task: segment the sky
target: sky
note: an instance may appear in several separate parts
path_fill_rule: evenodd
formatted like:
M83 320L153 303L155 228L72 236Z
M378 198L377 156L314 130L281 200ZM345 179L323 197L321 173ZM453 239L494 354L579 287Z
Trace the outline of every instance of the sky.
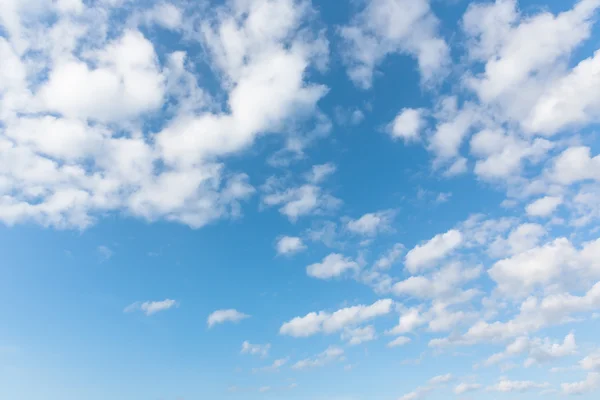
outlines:
M600 179L600 0L339 0L162 0L0 0L0 399L15 400L296 400L597 399L600 392Z

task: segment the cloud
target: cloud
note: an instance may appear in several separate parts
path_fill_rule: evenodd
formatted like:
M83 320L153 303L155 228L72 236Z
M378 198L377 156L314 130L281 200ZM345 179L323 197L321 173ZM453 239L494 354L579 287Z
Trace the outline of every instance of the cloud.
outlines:
M265 367L257 368L253 368L253 372L276 372L280 370L280 368L287 364L289 362L289 358L285 358L274 360L274 362L270 365Z
M306 268L308 276L319 279L329 279L340 276L349 271L355 271L359 269L359 264L349 258L337 253L332 253L325 257L321 263L315 263L310 265Z
M365 214L358 219L348 221L346 226L349 231L353 233L368 236L374 236L381 232L383 232L391 230L391 224L396 212L390 210L386 210L378 212Z
M430 379L429 382L430 385L437 385L447 383L453 379L453 375L451 374L444 374L446 375L442 375L436 376Z
M223 310L218 310L211 313L207 319L207 324L209 328L211 328L218 324L222 324L228 322L237 323L245 319L250 318L250 316L246 314L240 312L234 309L225 309Z
M103 262L109 260L114 254L114 253L109 247L102 245L101 245L97 247L97 251L100 258L100 261Z
M454 392L456 395L460 395L471 392L476 391L482 388L482 384L470 383L460 383L454 388Z
M569 395L579 395L592 392L600 387L600 373L592 372L594 373L588 373L587 378L583 381L571 383L565 383L561 384L561 388L563 393Z
M519 393L530 391L536 389L545 389L551 386L546 382L542 383L538 383L531 381L513 381L506 379L501 379L497 384L488 387L486 390L506 393L511 392L521 392Z
M146 316L150 316L159 312L167 310L174 307L179 306L176 300L166 299L162 301L156 301L136 302L126 307L124 310L125 313L131 313L129 312L139 311L143 312Z
M350 24L340 27L339 34L345 43L344 57L350 79L358 86L364 89L371 88L375 68L390 54L399 53L409 54L417 59L423 82L428 83L437 80L445 75L445 68L449 60L449 49L444 40L437 35L438 20L431 11L428 0L388 0L378 1L368 0L363 10L353 18Z
M327 164L315 165L313 166L311 172L308 174L307 179L310 182L314 184L318 184L322 182L335 172L337 168L334 164L330 163L325 163Z
M279 210L283 215L287 216L290 221L296 222L299 217L315 214L323 214L337 209L340 205L341 201L331 195L326 193L318 186L310 184L306 184L298 187L286 189L280 192L268 193L263 199L263 203L268 206L282 206Z
M545 196L545 197L538 199L530 204L526 207L526 211L529 216L538 217L547 217L553 213L563 202L562 198L555 196Z
M388 269L398 260L405 251L405 247L401 243L397 243L385 254L380 257L375 263L375 267L378 269L384 269L382 270Z
M589 355L582 359L579 364L580 364L581 368L588 370L600 371L600 352L596 352Z
M424 111L421 109L403 108L389 125L387 129L392 138L397 139L401 139L408 143L420 140L421 131L422 131L425 125L424 117L423 115Z
M403 346L411 342L411 339L407 337L403 336L400 336L395 339L391 341L387 344L387 347L391 348Z
M589 147L578 146L576 147L571 147L565 150L558 156L554 159L550 175L551 179L560 184L567 185L580 181L591 180L600 180L600 155L591 158L591 151Z
M497 353L488 358L484 364L487 365L493 365L512 357L521 354L527 354L528 356L524 364L527 367L537 364L542 364L551 362L557 359L575 354L577 349L574 333L570 333L565 338L562 344L554 342L548 338L544 339L536 338L531 339L527 337L520 337L508 345L505 351L501 353Z
M330 363L344 360L344 350L335 346L331 346L323 352L312 358L308 358L297 362L291 367L294 369L299 370L311 368L322 367Z
M240 204L255 192L246 174L229 171L221 158L245 150L262 134L287 131L295 123L314 119L318 113L317 104L328 89L307 80L307 71L325 68L329 47L323 36L302 28L316 15L307 1L278 0L266 2L256 0L244 2L228 2L209 14L184 13L168 3L142 4L113 13L119 2L38 2L35 8L18 6L6 8L6 33L0 40L0 93L0 148L3 154L0 170L4 196L0 200L0 220L6 224L29 222L60 228L88 228L101 214L122 213L151 221L165 219L198 228L218 219L240 216ZM206 50L203 59L214 73L218 94L203 88L196 77L198 58L157 45L155 34L148 24L182 32ZM291 198L286 212L292 217L302 214L302 201L316 192L306 187Z
M418 245L408 252L405 258L405 264L407 268L411 273L415 273L423 269L430 267L438 261L444 258L461 245L463 239L460 231L456 230L451 230L445 233L437 235L427 242L421 245Z
M261 345L262 344L252 344L248 341L244 341L242 345L241 354L257 355L264 358L264 357L268 356L271 346L269 343Z
M370 325L365 327L359 328L345 328L341 335L341 339L348 342L349 345L354 346L367 342L372 341L376 339L376 332L374 326Z
M296 253L306 249L306 247L303 242L301 238L297 237L284 236L279 238L276 245L277 253L281 255L288 255Z
M303 317L297 317L283 324L280 329L280 334L296 337L306 337L321 333L330 334L342 330L347 327L351 327L381 316L389 314L392 309L393 301L389 299L382 299L370 305L360 305L344 308L331 313L323 311L310 313Z

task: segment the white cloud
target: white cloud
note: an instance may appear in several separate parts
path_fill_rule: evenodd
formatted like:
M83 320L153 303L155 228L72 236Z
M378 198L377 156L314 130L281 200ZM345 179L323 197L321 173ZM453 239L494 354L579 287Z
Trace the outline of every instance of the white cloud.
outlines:
M546 229L541 225L533 223L524 223L513 229L505 239L499 236L490 245L488 251L492 257L502 257L508 255L515 255L531 249L538 245L542 237L546 235L547 233Z
M568 185L579 181L590 180L600 180L600 155L591 158L591 151L589 147L578 146L568 148L555 158L550 173L550 177L559 184Z
M403 346L411 342L411 339L408 337L404 336L400 336L395 339L391 341L387 344L387 347L391 348Z
M488 390L492 391L508 393L509 392L525 392L530 391L536 389L545 389L551 386L546 382L542 383L538 383L531 381L513 381L506 379L501 379L498 383L494 385L487 388Z
M257 355L261 357L265 357L268 356L271 346L269 343L265 344L252 344L245 340L242 344L241 354Z
M110 8L122 3L110 0L86 4L73 0L56 2L36 2L36 7L25 7L22 2L3 8L2 20L7 35L0 39L0 54L3 61L0 71L0 148L3 154L0 170L4 196L0 200L0 219L7 225L27 221L60 228L85 228L94 223L96 215L119 212L153 221L159 219L179 222L198 228L222 217L237 217L240 213L240 201L248 198L254 191L246 175L229 172L219 158L247 149L261 133L287 131L287 122L303 120L317 115L316 102L326 93L326 87L306 81L306 70L325 66L328 53L325 39L302 28L315 15L308 2L287 0L231 2L189 23L192 17L163 2L147 7L134 7L132 12L115 13ZM151 41L152 31L143 34L135 27L144 23L158 24L168 29L200 29L189 36L207 50L205 60L216 74L217 86L222 89L214 99L198 85L196 60L180 50L170 54ZM302 214L303 191L286 210L292 216ZM163 121L149 132L147 118Z
M437 385L447 383L453 379L453 375L451 374L444 374L446 375L442 375L436 376L430 379L429 382L430 385Z
M456 395L460 395L478 390L482 388L482 384L470 383L460 383L454 388L454 392Z
M346 226L349 231L357 234L369 236L374 236L379 233L391 230L391 224L396 212L392 210L387 210L378 212L365 214L358 219L348 221Z
M341 309L331 313L323 311L310 313L303 317L297 317L283 324L280 329L280 334L296 337L306 337L314 335L321 332L329 334L342 330L347 327L355 326L370 320L390 313L392 309L393 301L389 299L377 300L373 305L360 305Z
M284 236L279 238L276 245L277 253L281 255L287 255L296 253L306 249L306 247L301 238L297 237Z
M207 319L207 324L210 329L216 325L228 322L237 323L241 321L250 317L249 315L240 312L234 309L226 309L222 310L218 310L211 313Z
M389 269L400 257L404 253L405 247L401 243L397 243L385 254L378 259L375 263L375 267L379 269Z
M325 163L327 164L315 165L313 166L311 172L308 174L307 179L310 183L316 184L320 183L334 173L338 169L335 165L331 163Z
M108 260L113 257L114 253L109 247L102 245L101 245L97 247L97 251L100 258L100 261L103 262Z
M582 285L575 281L584 277L593 278L600 277L600 270L598 266L598 262L593 259L600 254L600 242L596 241L585 243L580 250L576 249L567 238L558 238L553 241L542 246L533 248L497 262L489 270L489 275L497 282L497 289L507 296L523 296L528 294L532 288L548 286L552 284L559 284L563 287L568 287L577 284Z
M600 352L596 352L589 355L582 359L579 364L580 364L581 368L588 370L600 371Z
M359 264L349 258L337 253L332 253L324 258L321 263L315 263L310 265L306 268L308 276L319 279L329 279L341 276L342 275L349 271L357 271L359 268Z
M571 383L564 383L560 385L564 394L571 395L579 395L589 393L594 391L600 387L600 373L594 373L588 373L587 378L583 381Z
M355 328L345 328L341 335L341 339L348 342L349 345L353 346L361 344L367 342L372 341L376 339L376 333L375 328L371 325L368 326Z
M396 295L401 296L409 296L417 298L425 299L429 298L434 299L441 299L456 295L460 292L462 285L477 278L481 275L481 267L468 268L464 268L458 263L452 263L435 272L430 277L422 276L413 276L394 284L391 291Z
M344 350L335 346L331 346L323 352L312 358L309 358L299 361L292 366L292 368L298 370L325 366L327 364L338 361L344 361Z
M349 76L356 85L366 89L371 87L374 71L378 64L382 62L388 54L403 53L411 55L417 59L422 79L426 83L434 81L445 75L445 68L448 62L449 50L444 40L437 35L437 29L438 21L431 11L427 0L368 0L364 10L353 18L350 24L341 28L339 32L346 45L344 54Z
M124 312L128 313L136 311L142 311L145 315L150 316L159 312L167 310L174 307L178 305L177 301L169 299L166 299L162 301L155 301L137 302L130 305L125 308Z
M418 141L425 124L423 113L422 109L405 108L396 116L393 122L391 122L387 128L393 139L403 139L406 143L411 142Z
M278 359L274 360L274 361L271 365L264 367L259 368L255 368L254 367L253 372L275 372L279 371L281 367L285 366L289 361L289 358L285 357L287 358Z
M456 230L451 230L445 233L437 235L427 242L416 246L408 252L405 258L405 264L407 268L411 273L415 273L423 269L430 267L448 255L458 247L459 247L462 242L462 235L460 231Z
M570 333L565 338L562 344L553 341L548 338L544 339L536 338L531 339L525 336L518 338L507 346L504 352L494 354L485 361L484 365L495 365L511 357L522 354L528 354L524 364L526 368L536 364L542 364L551 362L557 359L575 354L577 350L577 347L574 334Z
M295 222L300 217L313 214L322 214L334 210L341 204L340 200L326 193L318 186L310 184L306 184L301 186L284 190L285 191L267 194L263 199L264 204L271 206L281 205L282 206L279 210L283 215L287 216L290 221Z
M409 333L419 327L423 325L427 322L426 318L423 316L419 310L415 308L411 308L402 314L399 320L399 323L394 328L387 332L387 334L395 335L399 335Z
M526 207L526 211L529 216L538 217L548 217L563 203L563 199L561 197L553 196L545 196L545 197L538 199L531 203Z

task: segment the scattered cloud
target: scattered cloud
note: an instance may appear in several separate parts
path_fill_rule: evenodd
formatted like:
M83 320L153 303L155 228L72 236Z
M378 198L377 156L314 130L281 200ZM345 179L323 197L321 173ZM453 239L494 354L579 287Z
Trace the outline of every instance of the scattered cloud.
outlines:
M250 318L250 316L246 314L240 312L234 309L224 309L212 312L207 319L207 324L210 329L216 325L221 324L228 322L236 323L240 322L245 319Z
M290 255L305 250L307 246L303 242L301 238L297 237L283 236L278 239L276 246L277 253L280 255Z
M155 301L137 302L133 303L125 308L124 311L125 313L129 313L137 311L143 312L146 316L150 316L159 312L167 310L174 307L178 306L178 302L170 299L166 299L162 301Z

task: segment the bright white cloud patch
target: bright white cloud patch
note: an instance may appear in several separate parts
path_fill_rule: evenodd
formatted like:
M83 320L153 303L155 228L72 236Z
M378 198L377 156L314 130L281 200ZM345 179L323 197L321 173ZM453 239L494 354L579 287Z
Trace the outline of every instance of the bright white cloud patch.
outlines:
M297 237L284 236L284 237L279 238L276 245L277 253L282 255L286 255L296 253L306 249L306 247L303 242L301 238Z
M349 258L337 253L332 253L325 257L322 262L309 265L306 269L308 276L319 279L329 279L341 276L349 271L355 271L359 268L359 264Z
M347 228L350 232L363 235L370 236L376 235L377 233L390 230L390 226L395 214L392 210L387 210L374 213L368 213L355 220L348 221Z
M460 231L455 230L451 230L445 233L437 235L427 242L421 245L416 246L406 254L405 260L405 264L408 270L412 273L428 268L451 253L454 250L462 243L462 235Z
M227 309L223 310L218 310L211 313L207 319L207 324L210 329L216 325L225 323L229 322L233 323L237 323L241 321L250 317L249 315L245 314L234 309Z
M178 305L177 301L168 299L161 301L155 301L137 302L130 305L125 308L124 312L128 313L136 311L142 311L145 315L150 316L159 312L167 310L174 307Z
M406 53L416 58L424 82L428 83L444 76L449 54L448 46L442 38L437 36L438 21L431 11L428 0L370 0L365 2L366 6L362 12L355 16L349 25L344 26L339 30L339 34L346 44L345 57L349 76L356 85L365 89L371 87L375 68L384 60L387 55L398 53Z
M392 310L393 301L389 299L382 299L370 305L361 305L340 309L332 313L324 311L310 313L303 317L297 317L283 324L280 329L280 334L296 337L306 337L321 333L330 334L341 330L347 327L352 327L362 323L390 313Z
M389 132L392 137L396 139L401 139L407 142L419 141L421 132L424 127L425 123L423 120L423 110L417 109L409 109L404 109L398 114L394 120L388 127Z
M297 362L291 367L294 369L299 370L311 368L322 367L328 364L336 361L340 361L344 359L344 350L335 346L331 346L323 352L312 358L308 358Z
M248 341L244 341L242 345L241 354L245 354L256 355L263 357L267 356L271 348L271 344L252 344Z
M552 214L563 201L561 197L546 196L535 201L530 204L526 207L526 211L529 216L540 217L546 217Z
M600 373L589 373L584 381L569 383L564 383L560 385L564 394L571 395L580 395L588 393L595 392L600 386Z

